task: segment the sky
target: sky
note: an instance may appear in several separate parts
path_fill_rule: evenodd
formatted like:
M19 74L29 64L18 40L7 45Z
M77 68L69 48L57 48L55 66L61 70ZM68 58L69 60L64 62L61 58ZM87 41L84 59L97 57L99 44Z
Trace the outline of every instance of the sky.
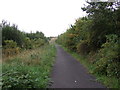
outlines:
M71 24L74 24L76 19L80 17L82 17L86 15L86 13L81 10L81 7L83 7L85 3L86 4L85 0L0 0L0 23L2 20L6 20L12 24L13 23L17 25L18 25L19 30L26 32L33 32L40 31L44 33L46 37L53 36L57 36L64 32L69 28Z

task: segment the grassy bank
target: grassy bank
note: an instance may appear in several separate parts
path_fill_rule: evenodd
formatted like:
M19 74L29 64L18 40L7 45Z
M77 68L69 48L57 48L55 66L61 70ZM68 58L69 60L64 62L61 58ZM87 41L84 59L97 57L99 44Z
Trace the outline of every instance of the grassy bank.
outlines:
M89 73L93 74L96 78L96 80L100 82L104 85L109 88L120 88L119 82L117 78L113 77L108 77L104 75L100 75L96 73L93 73L93 71L95 68L94 64L90 63L88 60L87 56L83 56L78 54L74 52L72 52L68 49L62 46L66 52L67 51L69 53L81 63L86 67L89 72Z
M4 59L3 60L3 69L2 67L3 75L2 73L3 81L3 86L1 87L6 88L46 88L50 79L49 76L50 75L53 64L55 57L56 50L54 45L45 45L47 46L43 46L43 47L32 50L29 50L25 51L18 55L10 58Z

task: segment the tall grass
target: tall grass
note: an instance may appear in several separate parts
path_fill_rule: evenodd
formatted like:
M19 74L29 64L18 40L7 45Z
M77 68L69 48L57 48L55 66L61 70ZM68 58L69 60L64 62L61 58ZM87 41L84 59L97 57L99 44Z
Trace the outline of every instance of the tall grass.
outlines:
M10 58L5 58L3 61L3 68L2 72L3 71L2 75L3 79L3 83L2 87L5 88L46 88L50 79L49 76L51 71L51 67L52 68L55 57L56 50L54 45L45 45L47 46L43 46L43 47L32 50L29 50L25 51L18 55Z

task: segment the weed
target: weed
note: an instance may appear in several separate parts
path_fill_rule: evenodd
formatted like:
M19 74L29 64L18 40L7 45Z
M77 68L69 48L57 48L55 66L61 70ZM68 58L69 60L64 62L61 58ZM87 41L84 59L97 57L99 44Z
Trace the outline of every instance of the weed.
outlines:
M31 89L36 88L43 88L47 87L48 83L50 79L49 77L54 60L56 51L54 45L47 45L43 47L38 49L26 51L24 52L27 52L26 55L23 51L23 55L21 52L21 54L16 56L16 57L9 58L8 60L6 59L3 63L3 68L2 72L3 71L2 75L3 81L2 79L3 84L2 87L5 88L33 88Z

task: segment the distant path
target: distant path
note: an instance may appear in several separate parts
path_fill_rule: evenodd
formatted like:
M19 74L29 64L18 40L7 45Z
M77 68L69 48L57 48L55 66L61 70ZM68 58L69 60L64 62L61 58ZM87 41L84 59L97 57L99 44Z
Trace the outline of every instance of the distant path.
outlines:
M57 56L55 64L53 68L53 71L51 77L53 82L52 86L49 87L52 88L105 88L104 86L99 83L95 81L95 79L92 75L88 74L86 69L84 68L82 64L81 64L76 60L69 54L63 50L60 46L56 45L57 51Z

